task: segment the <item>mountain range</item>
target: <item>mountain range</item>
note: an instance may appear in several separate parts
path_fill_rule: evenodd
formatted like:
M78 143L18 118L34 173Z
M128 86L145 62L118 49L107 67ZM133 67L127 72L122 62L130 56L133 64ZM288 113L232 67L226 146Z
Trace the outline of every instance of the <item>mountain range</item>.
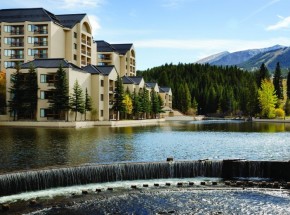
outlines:
M280 65L283 71L290 68L290 47L283 46L279 45L274 46L260 49L252 49L241 51L233 52L231 53L227 51L215 54L197 61L196 63L203 64L207 63L211 65L227 66L231 66L235 65L240 68L250 71L253 71L259 68L263 62L272 73L275 70L277 62L280 62Z

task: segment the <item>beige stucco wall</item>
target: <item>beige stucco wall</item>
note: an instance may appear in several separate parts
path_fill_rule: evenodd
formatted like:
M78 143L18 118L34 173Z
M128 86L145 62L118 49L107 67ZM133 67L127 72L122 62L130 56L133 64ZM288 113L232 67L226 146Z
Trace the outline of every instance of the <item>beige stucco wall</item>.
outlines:
M48 54L48 58L65 58L66 47L65 38L65 32L62 27L52 22L50 22L48 28L48 33L49 31L48 38L48 47L49 45Z

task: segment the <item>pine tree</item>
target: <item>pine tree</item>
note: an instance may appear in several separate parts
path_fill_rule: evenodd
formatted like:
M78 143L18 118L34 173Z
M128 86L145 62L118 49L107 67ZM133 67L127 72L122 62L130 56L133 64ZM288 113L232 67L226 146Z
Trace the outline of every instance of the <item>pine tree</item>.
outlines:
M160 114L161 113L165 113L164 109L163 111L164 103L164 102L160 95L158 93L157 97L158 101L157 113ZM160 119L160 116L159 117Z
M283 80L281 72L280 64L278 61L277 63L274 75L273 82L277 97L279 98L277 99L283 99L284 95L283 97Z
M66 73L62 66L63 65L60 65L56 73L56 76L55 89L52 90L52 96L49 100L50 105L50 109L54 112L57 117L57 118L64 119L65 114L69 109L69 90L67 78Z
M20 72L20 64L17 62L15 67L16 71L12 74L11 75L11 86L10 91L9 91L11 95L11 99L9 102L9 107L10 111L13 115L13 119L15 122L17 116L22 108L23 100L23 92L24 92L22 84L22 76Z
M257 79L257 84L260 89L261 85L261 84L264 79L270 80L270 74L265 64L263 62L262 64L259 71L258 70Z
M6 73L2 72L0 72L0 115L2 114L6 114L5 107L6 109Z
M77 119L77 114L78 112L82 114L83 113L85 112L85 102L83 97L83 93L81 88L77 80L76 80L73 87L73 92L71 96L70 97L70 109L75 112L75 122Z
M150 113L151 109L151 106L149 96L148 90L145 88L142 89L144 90L140 90L139 95L141 107L141 113L143 114L143 118L147 118L145 117Z
M159 112L159 101L158 96L152 87L151 96L151 107L152 117L156 118L156 117Z
M288 69L287 82L287 99L290 99L290 69Z
M134 117L138 119L139 118L139 114L141 111L140 99L138 95L137 95L135 91L134 90L132 97L132 103L133 107L132 112Z
M116 83L115 93L114 98L113 110L117 112L117 120L120 120L120 114L124 113L125 109L124 102L123 104L124 96L124 91L123 87L122 78L118 75Z
M30 118L35 120L37 107L38 98L38 94L37 96L38 91L38 87L37 74L35 70L35 68L33 64L30 64L28 76L25 85L25 101L27 104L27 108L29 113L30 111Z
M92 100L88 93L87 89L86 87L85 96L84 110L85 116L85 121L86 119L86 113L87 111L91 111L92 109Z

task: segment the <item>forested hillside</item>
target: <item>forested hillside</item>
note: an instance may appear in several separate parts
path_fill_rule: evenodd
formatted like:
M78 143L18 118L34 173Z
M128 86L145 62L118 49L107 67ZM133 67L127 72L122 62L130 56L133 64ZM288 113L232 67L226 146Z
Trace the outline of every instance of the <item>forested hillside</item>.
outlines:
M195 108L198 114L214 114L227 115L231 114L242 115L250 115L257 110L257 85L256 83L257 77L256 73L251 73L241 70L236 67L225 67L196 64L183 64L181 63L177 65L167 64L144 71L139 71L139 75L143 76L146 82L150 82L154 81L158 82L160 86L168 86L172 88L173 94L173 108L178 109L185 113L191 112Z

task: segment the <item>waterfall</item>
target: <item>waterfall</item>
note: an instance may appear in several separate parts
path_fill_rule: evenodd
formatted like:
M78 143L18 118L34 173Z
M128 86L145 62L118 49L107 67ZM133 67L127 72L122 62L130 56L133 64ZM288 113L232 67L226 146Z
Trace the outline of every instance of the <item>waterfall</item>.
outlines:
M206 177L219 177L224 179L239 177L251 177L270 178L282 180L290 180L290 162L274 161L256 161L234 160L215 161L207 160L200 160L196 161L184 161L162 162L126 163L100 164L72 167L19 172L0 175L0 196L10 195L23 192L48 189L49 188L61 187L85 184L96 183L130 180L173 178L189 178L201 176Z

